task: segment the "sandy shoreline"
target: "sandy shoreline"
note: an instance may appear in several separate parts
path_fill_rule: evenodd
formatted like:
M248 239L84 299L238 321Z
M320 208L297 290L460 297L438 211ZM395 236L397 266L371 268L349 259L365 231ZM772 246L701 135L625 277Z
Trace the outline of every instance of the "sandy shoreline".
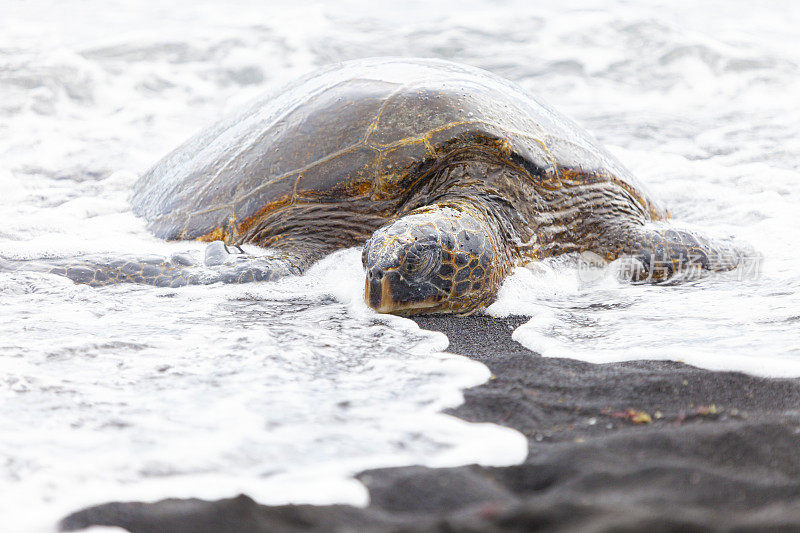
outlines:
M660 531L679 530L800 530L800 380L759 378L737 373L707 371L677 363L652 361L595 365L567 359L543 358L511 340L511 331L526 319L478 317L424 317L416 320L423 328L445 332L451 340L449 351L483 362L494 374L489 383L465 391L465 402L450 413L468 421L497 423L517 429L529 439L529 456L523 464L509 467L470 466L436 469L413 466L366 471L357 476L370 489L370 507L292 505L265 507L244 496L213 502L198 500L166 500L155 503L109 503L77 512L64 519L61 527L70 531L93 525L117 525L134 532L238 531L526 531L537 530L602 531L623 529Z

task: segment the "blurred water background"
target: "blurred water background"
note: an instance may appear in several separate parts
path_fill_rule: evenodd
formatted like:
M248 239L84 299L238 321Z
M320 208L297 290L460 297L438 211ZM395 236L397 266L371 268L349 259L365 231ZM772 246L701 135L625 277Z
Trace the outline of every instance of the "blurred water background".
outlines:
M128 193L138 174L198 129L253 98L317 67L340 60L383 55L438 57L464 62L513 79L583 125L636 173L682 222L751 242L763 256L758 273L738 280L710 278L679 286L630 286L603 274L589 284L578 276L574 261L555 260L515 271L488 314L526 314L533 318L514 333L516 339L546 356L570 357L599 362L649 358L675 359L713 369L735 369L768 376L800 376L800 272L800 8L792 1L629 2L372 2L126 2L6 0L0 10L0 254L7 258L50 258L97 252L164 253L203 247L192 243L164 243L150 236L128 207ZM46 274L0 274L0 514L13 531L48 530L59 516L75 508L112 499L156 499L169 496L228 497L243 490L262 502L366 502L365 490L347 476L365 468L392 465L510 464L522 460L527 450L522 435L496 426L463 422L437 412L461 402L461 389L489 379L486 367L446 353L447 339L401 318L378 316L362 304L363 281L358 249L324 259L305 276L270 284L173 289L127 286L94 289Z

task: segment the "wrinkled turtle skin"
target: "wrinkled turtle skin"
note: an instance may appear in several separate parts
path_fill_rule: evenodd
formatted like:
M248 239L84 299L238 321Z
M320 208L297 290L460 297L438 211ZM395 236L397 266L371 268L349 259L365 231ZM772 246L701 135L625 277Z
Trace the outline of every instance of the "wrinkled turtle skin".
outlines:
M742 251L726 241L713 241L692 231L673 229L666 221L670 216L632 175L584 130L514 84L482 70L440 60L381 58L338 64L308 76L193 137L154 166L136 184L132 197L133 211L147 219L154 235L170 240L191 239L263 246L273 251L269 256L228 256L215 244L203 265L184 258L144 262L128 261L127 271L107 259L49 266L66 276L69 268L84 270L71 278L95 285L124 281L176 286L193 283L258 281L301 272L317 259L337 249L364 245L365 299L377 311L407 314L444 311L467 314L491 302L511 267L565 252L592 252L609 261L629 255L640 261L635 279L662 280L687 269L722 270L733 268L742 260Z

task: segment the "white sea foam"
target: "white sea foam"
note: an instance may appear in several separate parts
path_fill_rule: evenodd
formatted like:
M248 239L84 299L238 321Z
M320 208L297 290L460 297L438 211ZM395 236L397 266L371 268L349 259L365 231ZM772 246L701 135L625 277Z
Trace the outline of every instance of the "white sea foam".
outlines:
M603 362L640 358L668 358L717 369L736 369L766 375L798 375L798 213L800 136L798 10L790 1L756 9L748 2L706 2L685 10L668 3L624 3L601 10L587 2L418 2L379 7L367 2L336 3L190 2L57 2L4 2L0 16L0 256L38 260L87 253L166 254L203 247L195 243L166 243L152 237L128 208L127 195L137 175L199 128L256 95L328 62L378 55L433 56L463 61L511 77L581 122L611 148L681 220L751 242L765 256L760 278L741 282L710 279L674 287L629 286L608 277L581 284L570 261L549 261L510 277L490 314L522 313L533 317L514 337L542 354ZM398 317L379 317L364 306L357 249L329 256L303 277L243 287L193 287L177 290L124 286L93 289L45 274L0 274L0 514L7 530L49 530L57 517L80 506L115 499L153 500L169 496L226 497L243 490L262 502L365 502L365 490L348 476L363 468L416 463L435 465L515 463L525 456L525 443L520 434L491 425L469 424L438 412L461 402L461 389L489 378L485 366L444 352L447 340Z
M105 500L155 499L170 496L218 498L245 492L263 502L366 503L364 488L347 476L370 467L410 464L455 465L478 461L488 464L511 464L525 458L527 441L515 431L488 424L470 424L438 412L462 403L461 389L488 380L489 370L477 362L442 352L448 344L444 334L421 331L411 320L377 315L364 305L359 249L334 254L313 267L308 274L271 284L164 289L113 287L97 290L38 274L6 276L2 284L4 306L1 372L4 377L0 454L12 460L6 469L20 477L2 503L5 516L52 500L47 512L38 511L34 518L52 520L74 508Z

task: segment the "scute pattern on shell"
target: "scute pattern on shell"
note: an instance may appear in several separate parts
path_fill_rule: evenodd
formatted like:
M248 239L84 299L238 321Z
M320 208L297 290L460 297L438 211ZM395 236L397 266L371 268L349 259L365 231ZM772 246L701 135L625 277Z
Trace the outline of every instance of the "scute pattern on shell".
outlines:
M440 60L381 58L343 63L305 77L276 94L263 97L244 110L195 136L155 165L137 182L132 200L135 211L149 221L152 232L166 239L229 238L243 234L257 219L274 210L303 204L360 202L388 212L424 172L458 148L482 145L551 189L596 174L620 183L651 212L661 212L638 181L582 129L515 85L485 71Z

